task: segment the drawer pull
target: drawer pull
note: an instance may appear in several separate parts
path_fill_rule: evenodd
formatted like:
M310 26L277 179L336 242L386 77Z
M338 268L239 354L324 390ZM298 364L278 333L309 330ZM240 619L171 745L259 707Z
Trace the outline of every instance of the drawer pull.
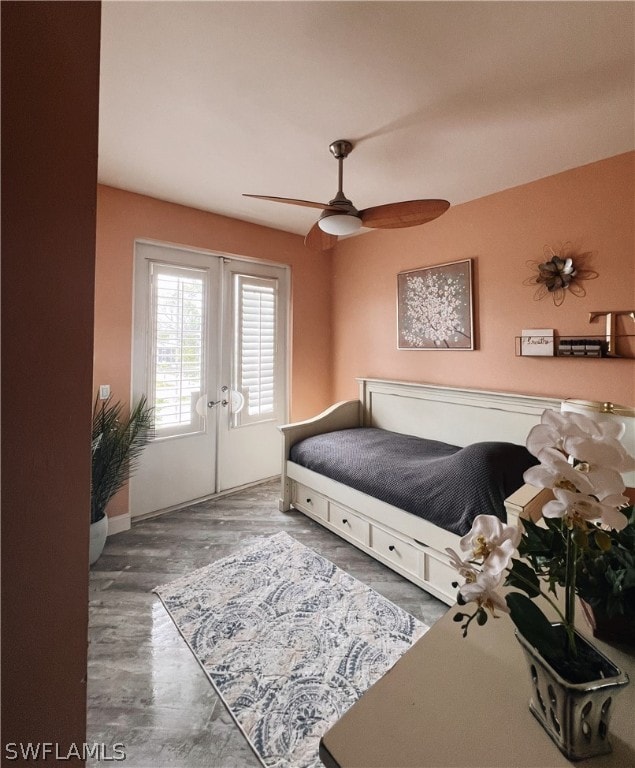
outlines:
M348 524L348 520L347 518L343 518L342 520L342 524Z
M396 550L396 547L393 545L389 545L388 549L392 552Z
M306 501L307 504L311 504L312 502L311 498L307 498Z

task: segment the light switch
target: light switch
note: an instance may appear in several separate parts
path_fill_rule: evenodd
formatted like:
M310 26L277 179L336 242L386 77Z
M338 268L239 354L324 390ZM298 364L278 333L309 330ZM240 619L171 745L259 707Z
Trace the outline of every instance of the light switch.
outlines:
M110 385L106 384L99 386L99 399L104 400L108 399L110 396Z

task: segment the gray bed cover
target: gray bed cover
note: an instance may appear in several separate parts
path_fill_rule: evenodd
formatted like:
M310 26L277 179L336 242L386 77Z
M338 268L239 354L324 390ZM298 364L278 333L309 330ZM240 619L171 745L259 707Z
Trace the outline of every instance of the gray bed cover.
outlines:
M525 447L505 442L481 442L462 448L440 442L374 428L356 428L336 431L304 439L293 446L289 454L292 461L429 521L451 532L463 536L470 530L474 518L480 513L493 514L505 520L504 499L523 484L523 472L537 461Z

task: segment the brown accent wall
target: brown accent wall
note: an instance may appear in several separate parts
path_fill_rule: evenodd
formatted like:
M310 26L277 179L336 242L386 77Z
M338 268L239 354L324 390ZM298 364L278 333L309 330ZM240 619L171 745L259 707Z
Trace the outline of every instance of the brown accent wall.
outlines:
M407 229L373 232L338 243L333 270L334 399L356 396L355 376L368 376L492 390L606 401L635 406L635 360L536 358L515 356L515 337L527 328L554 328L562 335L604 334L604 322L589 325L589 311L635 310L635 155L632 151L457 206L427 225ZM476 351L417 351L397 349L397 272L469 258L474 260ZM532 273L526 262L543 259L543 245L556 246L569 240L575 253L592 252L588 264L600 277L584 282L586 297L567 296L558 308L549 297L535 302L533 289L522 284ZM625 317L619 319L618 332L635 334L635 322ZM621 342L622 351L635 356L635 338Z
M57 742L61 751L85 740L88 594L88 558L95 236L101 3L97 2L2 2L2 430L2 764L9 764L4 746L12 742Z

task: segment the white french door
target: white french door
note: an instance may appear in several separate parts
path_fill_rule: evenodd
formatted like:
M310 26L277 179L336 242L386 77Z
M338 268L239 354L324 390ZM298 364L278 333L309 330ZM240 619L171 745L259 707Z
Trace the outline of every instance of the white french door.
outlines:
M226 328L225 343L222 347L221 368L229 380L229 388L239 407L233 408L219 424L218 478L220 491L278 474L281 470L281 439L277 427L287 421L286 325L288 306L288 269L233 260L223 264L223 279Z
M144 393L155 410L154 438L144 451L130 486L131 515L136 516L182 504L280 473L280 438L277 426L287 420L287 370L286 347L289 280L287 267L138 241L135 256L133 376L133 399Z

